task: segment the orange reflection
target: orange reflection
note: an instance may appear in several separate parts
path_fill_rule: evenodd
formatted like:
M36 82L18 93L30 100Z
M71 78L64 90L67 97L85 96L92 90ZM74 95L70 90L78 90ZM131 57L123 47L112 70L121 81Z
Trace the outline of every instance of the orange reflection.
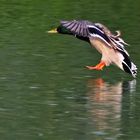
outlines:
M89 93L88 94L91 100L97 100L95 101L100 102L104 101L105 103L109 103L109 101L114 101L119 103L121 101L122 87L122 82L119 82L113 85L110 84L104 81L104 80L100 78L98 79L92 79L88 81L88 86L90 89Z

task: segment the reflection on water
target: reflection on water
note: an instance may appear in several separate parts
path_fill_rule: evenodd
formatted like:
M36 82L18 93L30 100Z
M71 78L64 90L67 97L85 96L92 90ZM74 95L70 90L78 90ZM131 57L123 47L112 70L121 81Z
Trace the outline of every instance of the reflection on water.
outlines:
M126 94L130 93L130 96L132 92L135 91L136 84L136 80L128 81L121 81L112 84L104 81L104 80L100 78L98 79L92 79L88 81L88 86L89 90L88 94L89 100L89 104L90 108L89 111L91 115L91 119L93 124L94 124L94 132L91 133L93 133L97 136L107 135L109 137L114 138L118 137L123 134L120 132L121 124L121 111L123 103L122 102L122 98L126 91L127 92ZM109 132L110 134L107 133Z

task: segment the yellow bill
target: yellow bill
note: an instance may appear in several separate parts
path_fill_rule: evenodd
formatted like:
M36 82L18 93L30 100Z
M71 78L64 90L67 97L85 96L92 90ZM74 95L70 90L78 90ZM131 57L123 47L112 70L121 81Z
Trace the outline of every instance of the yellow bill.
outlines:
M53 29L47 32L50 33L58 33L57 30L57 28Z

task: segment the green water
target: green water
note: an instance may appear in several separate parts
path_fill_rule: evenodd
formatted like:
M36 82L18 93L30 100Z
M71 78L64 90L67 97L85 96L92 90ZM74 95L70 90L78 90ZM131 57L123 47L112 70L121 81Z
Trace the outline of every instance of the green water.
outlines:
M136 79L134 79L114 66L107 67L102 71L89 71L84 67L88 65L94 65L98 63L101 57L96 50L90 48L88 44L71 36L46 34L48 30L59 25L61 19L67 20L76 19L86 19L94 22L100 22L106 25L114 31L120 29L122 33L124 40L131 45L127 49L139 69L140 65L139 46L140 35L139 37L140 21L140 2L137 0L134 1L130 0L115 1L111 0L81 0L77 1L73 0L69 1L63 0L0 0L0 140L139 140L140 138L140 80L139 71Z

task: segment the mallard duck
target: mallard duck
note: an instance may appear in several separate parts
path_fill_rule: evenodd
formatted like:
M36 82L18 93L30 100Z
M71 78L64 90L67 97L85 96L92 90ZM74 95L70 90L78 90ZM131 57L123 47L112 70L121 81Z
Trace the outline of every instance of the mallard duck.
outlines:
M95 66L85 66L90 70L102 70L105 66L109 66L110 64L114 64L120 68L122 70L130 74L134 77L136 77L137 72L137 68L135 64L130 60L130 57L128 53L124 47L125 45L129 45L119 36L121 36L121 32L120 31L116 31L116 34L113 34L107 27L100 23L93 23L89 21L85 20L79 20L81 21L75 20L71 20L73 21L61 21L59 26L56 28L52 30L48 31L48 33L54 33L67 34L72 35L79 39L89 42L91 45L91 46L96 48L98 52L102 54L102 56L100 62Z

